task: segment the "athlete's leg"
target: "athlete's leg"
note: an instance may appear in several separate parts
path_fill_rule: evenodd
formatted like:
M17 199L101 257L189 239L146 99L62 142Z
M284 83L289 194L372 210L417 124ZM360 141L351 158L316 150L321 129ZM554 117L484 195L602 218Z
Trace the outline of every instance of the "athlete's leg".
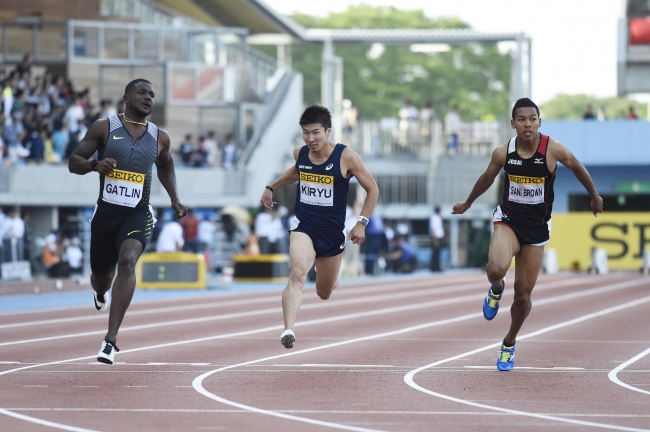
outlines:
M494 224L494 232L490 243L488 255L488 263L486 267L486 273L489 281L495 294L500 294L503 288L501 282L511 265L512 259L520 250L520 246L516 236L512 229L506 226L499 224Z
M341 253L337 255L329 257L322 257L316 258L315 262L317 271L316 286L316 292L321 299L326 300L330 297L332 292L338 285L338 278L343 254Z
M530 298L540 270L544 248L543 246L537 246L523 245L516 257L515 262L514 300L511 309L511 315L512 319L510 329L504 340L506 344L511 345L515 344L517 335L530 311L532 306Z
M117 277L112 291L113 297L110 308L109 323L109 327L105 339L116 343L116 337L124 316L133 296L136 282L135 271L136 264L143 250L143 244L138 239L128 239L122 242L119 253L118 262Z
M307 234L300 232L291 232L289 253L290 261L290 274L288 283L283 293L282 300L283 311L285 330L291 329L292 331L301 303L301 292L306 280L306 277L314 262L315 254L313 243L311 239Z

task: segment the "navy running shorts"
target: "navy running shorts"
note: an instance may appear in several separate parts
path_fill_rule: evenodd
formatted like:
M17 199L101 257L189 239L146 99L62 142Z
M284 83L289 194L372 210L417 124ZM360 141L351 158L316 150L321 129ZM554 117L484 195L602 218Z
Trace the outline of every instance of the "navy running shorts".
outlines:
M115 215L106 213L96 210L91 220L90 264L93 275L107 275L115 270L119 255L119 251L123 242L128 239L134 239L140 241L144 250L151 238L152 228L155 223L155 219L150 208L138 209L131 213Z
M294 216L290 223L290 232L302 232L309 236L312 241L314 249L316 253L316 258L323 257L330 257L335 256L343 252L345 248L346 238L345 229L335 231L323 230L315 228L312 228L300 222L297 217Z

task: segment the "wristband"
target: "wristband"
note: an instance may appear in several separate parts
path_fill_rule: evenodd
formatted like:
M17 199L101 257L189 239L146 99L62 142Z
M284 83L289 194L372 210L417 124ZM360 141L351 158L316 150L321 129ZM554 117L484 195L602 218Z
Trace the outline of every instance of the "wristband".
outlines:
M269 190L273 193L274 191L274 189L270 186L269 187L268 185L264 187Z

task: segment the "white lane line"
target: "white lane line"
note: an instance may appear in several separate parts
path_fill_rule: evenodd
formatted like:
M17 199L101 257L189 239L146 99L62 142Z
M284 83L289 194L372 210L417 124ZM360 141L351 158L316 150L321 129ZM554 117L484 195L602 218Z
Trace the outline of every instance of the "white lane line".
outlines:
M147 388L150 386L123 386L126 388Z
M249 299L218 301L207 303L196 304L130 311L128 316L133 316L201 309L273 302L277 301L277 293L276 295ZM0 325L0 329L38 325L46 325L58 323L83 321L84 320L92 320L106 318L105 314L93 314L82 316L56 319L32 321ZM347 295L362 294L369 292L373 293L395 289L402 281L393 281L391 282L384 282L378 286L374 285L369 287L347 289L343 286L338 287L343 289L337 292L337 296ZM440 279L421 279L409 285L409 289L425 286L432 288L448 285L452 280L441 280ZM472 278L465 278L453 279L453 284L463 283L470 281L473 283L482 283L477 276ZM86 305L81 307L87 309ZM304 290L309 290L306 286Z
M650 395L650 391L640 389L629 384L623 382L618 379L617 374L628 366L634 363L649 354L650 354L650 347L648 349L628 360L609 372L608 377L614 383L630 390Z
M443 288L429 288L415 291L403 292L366 297L356 298L345 300L338 300L302 305L301 310L327 308L345 305L363 304L388 300L404 299L421 296L468 290L477 288L481 284L475 283ZM205 317L161 322L120 328L120 332L139 330L175 325L191 324L212 321L263 315L282 312L281 308L274 307L260 310L239 312ZM55 336L21 340L0 343L0 347L5 346L54 340L104 334L105 330L94 331ZM278 298L276 296L273 300L277 302Z
M352 367L352 368L356 367L365 368L391 368L395 366L391 365L377 365L343 364L302 364L300 365L294 365L292 366L313 367L320 367L339 368ZM281 366L279 365L272 365L275 366ZM288 366L290 365L285 365Z
M248 331L213 336L142 347L129 350L125 350L121 351L122 354L194 343L247 335L282 329L284 325L277 325ZM439 301L416 305L412 307L405 307L391 308L379 310L314 320L297 323L300 326L304 326L368 316L434 306L443 304ZM94 355L26 366L0 372L0 376L11 373L34 368L91 359L96 357ZM622 283L626 285L621 286L621 283L583 291L580 293L584 296L601 293L604 290L621 289L625 287L635 286L629 282ZM475 313L459 317L451 321L447 320L434 323L434 325L443 325L452 322L456 322L481 317L483 313ZM536 301L536 305L558 301L563 301L567 295L562 295L544 300L546 302ZM37 423L42 420L32 417L21 415L21 419ZM2 410L0 414L12 415L8 410ZM412 329L426 328L433 325L424 325ZM562 284L556 284L556 286L562 286Z
M97 388L100 386L72 386L75 388Z
M374 296L308 304L302 306L301 310L335 307L345 305L360 304L388 300L404 299L419 296L474 289L485 284L483 283L470 283L444 288L429 288L420 290ZM262 315L281 312L281 308L271 308L252 311L248 311L198 318L161 322L121 328L120 332L139 330L175 325L179 325ZM5 346L46 341L105 334L105 329L96 331L13 341L0 343L0 347ZM556 289L581 283L581 280L574 279L564 282L556 282L538 285L537 289ZM627 288L629 284L635 285L645 281L642 278L607 286L611 289ZM567 295L566 299L573 299L576 294L579 298L584 290L576 293ZM484 293L477 296L483 297ZM544 300L538 300L537 304Z
M45 388L49 386L45 385L23 385L23 387L34 388Z
M287 410L273 410L277 412L288 413L317 414L351 414L356 415L360 414L387 415L413 415L436 416L440 415L461 416L469 415L474 416L518 416L518 414L477 411L394 411L387 410L385 411L377 410ZM249 411L236 409L192 409L134 408L21 408L5 408L14 411L37 411L70 412L142 412L165 413L250 413ZM600 417L623 418L650 418L650 414L600 414L550 413L542 413L548 415L574 417ZM193 387L191 386L174 386L177 387Z
M99 432L97 431L88 429L80 428L62 424L44 420L10 411L10 410L0 408L0 413L11 417L41 425L64 430L75 432Z
M595 427L609 429L639 432L648 432L648 429L633 428L621 426L570 419L561 417L492 406L466 400L438 393L425 388L415 383L414 376L418 373L422 371L436 366L445 363L491 349L500 347L501 342L489 345L461 354L426 365L411 371L404 376L404 380L410 387L427 394L444 399L471 406L480 408L542 419ZM581 316L581 317L546 327L531 333L516 338L519 340L526 339L558 329L580 323L592 319L650 302L650 296L649 296L596 312Z

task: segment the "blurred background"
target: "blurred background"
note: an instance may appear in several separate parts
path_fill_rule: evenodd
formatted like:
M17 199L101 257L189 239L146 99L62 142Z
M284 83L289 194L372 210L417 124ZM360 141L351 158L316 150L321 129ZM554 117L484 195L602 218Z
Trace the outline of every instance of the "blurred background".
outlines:
M285 254L288 249L287 221L294 209L296 190L292 185L276 192L277 210L262 211L258 203L265 186L293 164L292 148L303 143L297 120L305 106L320 102L333 112L333 138L359 153L379 184L381 195L363 247L347 247L342 273L345 277L484 267L492 228L492 213L500 198L501 179L462 216L450 217L452 204L464 200L489 160L492 150L512 137L509 112L516 98L531 97L541 108L542 132L566 143L589 170L605 202L605 213L597 219L586 217L590 198L568 169L558 166L551 245L560 269L587 269L595 247L606 250L610 269L640 269L650 242L650 127L648 120L650 83L650 0L494 0L403 0L398 7L385 0L331 1L315 5L289 0L0 0L0 207L2 278L73 277L83 280L88 278L89 224L100 184L96 175L76 176L68 173L67 160L93 120L123 111L124 86L132 79L145 78L153 83L157 101L149 120L168 131L172 139L180 197L193 212L181 221L185 238L171 239L163 227L174 224L167 194L156 179L150 195L158 220L148 253L184 251L203 255L210 276L233 267L234 257ZM349 223L354 225L364 195L354 182L348 200Z

